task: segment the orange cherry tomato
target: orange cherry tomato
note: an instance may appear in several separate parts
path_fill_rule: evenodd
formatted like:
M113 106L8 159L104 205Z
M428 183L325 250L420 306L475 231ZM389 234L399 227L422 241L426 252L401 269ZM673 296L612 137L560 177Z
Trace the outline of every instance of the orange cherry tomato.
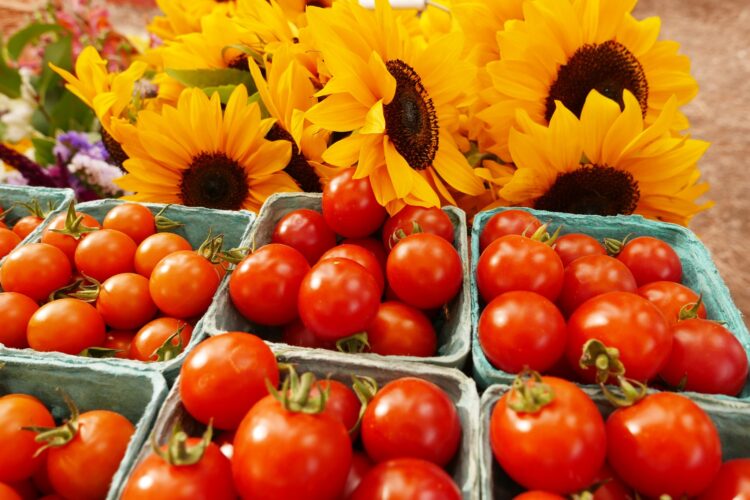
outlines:
M183 250L186 251L192 250L191 243L181 236L171 233L156 233L146 238L138 245L135 256L135 268L137 273L149 278L153 270L157 263L163 258L172 253Z
M178 346L181 338L182 343L182 347L179 352L182 352L189 342L192 335L193 327L189 324L182 320L168 317L162 317L154 320L146 324L137 332L130 345L129 358L144 361L157 361L158 357L156 351L165 344L168 338L172 336L182 327L179 337L175 336L171 342L173 346Z
M10 394L0 398L0 481L7 482L24 480L30 477L42 462L42 456L34 456L42 445L35 441L36 434L32 431L22 430L23 427L35 426L44 427L51 427L55 425L52 415L42 402L31 396L23 394Z
M48 303L39 308L32 316L29 322L27 330L27 339L30 347L38 351L56 351L76 355L85 349L102 345L105 338L105 324L95 307L81 300L69 298L65 298Z

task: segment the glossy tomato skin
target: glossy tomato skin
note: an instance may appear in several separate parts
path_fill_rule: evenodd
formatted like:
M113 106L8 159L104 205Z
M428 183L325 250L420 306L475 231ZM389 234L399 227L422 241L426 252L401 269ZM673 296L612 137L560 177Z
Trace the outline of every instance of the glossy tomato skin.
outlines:
M233 476L238 491L243 498L264 499L270 500L300 498L312 500L336 498L343 490L351 466L352 454L351 442L346 429L337 419L325 413L317 414L293 413L285 410L275 398L269 395L259 401L246 415L236 433L232 463Z
M121 462L134 430L133 424L120 414L105 410L95 410L80 414L78 432L72 440L60 447L51 447L47 452L47 470L50 481L56 492L65 497L84 500L104 498L108 492L111 481Z
M533 292L517 291L503 294L493 299L483 311L478 324L478 336L481 347L490 362L496 367L510 373L517 373L527 367L540 372L546 372L564 355L567 336L565 320L555 305L544 297Z
M44 221L41 217L32 215L28 215L21 218L22 219L17 220L13 227L13 232L21 239L25 238Z
M745 385L748 375L748 359L742 344L732 333L719 323L702 319L687 319L679 322L671 328L673 344L670 354L660 373L661 378L671 386L676 387L684 383L684 390L713 394L723 394L734 396L740 393Z
M596 406L587 395L572 383L555 377L542 377L542 381L554 390L554 399L535 413L516 412L508 404L508 398L514 395L512 390L501 397L492 411L490 425L490 441L494 456L506 473L517 482L528 489L537 489L562 494L575 492L589 486L604 463L607 447L604 422Z
M23 498L19 495L17 491L7 484L0 482L0 500L23 500Z
M244 259L231 274L229 285L230 296L234 305L243 316L251 321L264 325L282 325L294 321L298 314L298 297L300 285L311 268L304 256L297 250L286 245L270 244L261 248Z
M609 347L616 347L619 351L620 359L625 366L627 377L644 382L656 376L664 365L672 347L672 335L661 311L648 301L633 293L615 291L596 296L580 306L568 320L568 342L566 352L568 362L585 381L592 382L595 374L592 369L583 369L578 365L585 342L595 337Z
M444 467L455 454L459 446L462 432L460 420L454 404L444 391L438 386L428 381L411 377L406 377L389 382L380 389L366 409L361 426L362 441L369 456L377 462L406 457L423 459Z
M298 319L291 323L285 326L282 331L282 342L292 345L302 347L329 349L336 349L335 342L325 341L319 338L301 322L302 321Z
M314 384L318 391L323 391L328 390L328 397L324 412L339 420L348 431L354 428L358 420L361 404L353 390L349 387L341 382L334 380L319 380Z
M354 167L343 171L336 176L324 187L322 199L322 212L328 226L340 235L349 238L363 238L373 233L381 226L387 215L386 211L377 201L368 178L354 179Z
M370 251L376 258L384 275L385 273L387 254L386 250L381 241L373 237L368 237L364 238L347 238L341 241L341 244L347 244L360 246Z
M336 245L336 235L332 229L328 227L322 214L316 211L308 209L299 209L286 214L276 225L272 237L272 242L289 246L303 254L310 265L314 265L325 252Z
M342 244L332 248L324 253L320 258L321 262L325 260L336 258L342 258L351 260L363 266L375 279L382 294L385 286L384 271L374 254L368 250L361 246L348 244Z
M60 214L54 218L42 233L41 242L54 246L61 250L73 264L75 251L80 242L91 233L84 233L81 238L77 239L69 235L63 234L53 231L65 229L66 214ZM80 212L76 212L76 216L82 217L81 226L89 228L101 228L100 223L90 215Z
M170 316L181 318L195 317L203 314L208 308L219 285L221 278L211 262L203 256L191 251L179 251L164 257L155 267L150 277L149 288L153 301L161 311Z
M131 344L136 333L135 331L111 330L106 333L105 341L102 347L119 351L113 357L124 359L128 359Z
M715 478L711 484L698 498L698 500L726 500L745 499L750 493L750 459L735 459L724 462Z
M149 278L153 270L161 259L172 253L180 251L188 251L192 250L190 242L181 236L171 233L157 233L147 237L138 245L134 258L135 269L137 273Z
M679 394L665 392L649 395L631 407L621 408L610 415L606 424L608 448L608 461L614 470L624 481L642 494L652 497L668 494L673 498L680 498L684 495L695 496L706 489L719 471L722 456L720 439L714 423L704 411L689 399Z
M523 290L535 292L554 302L560 294L563 282L563 266L561 260L551 247L543 243L518 235L508 235L500 238L491 243L481 255L478 262L476 279L481 297L488 302L504 292Z
M265 383L266 378L274 388L279 384L279 372L275 357L268 346L259 338L251 334L239 332L230 332L208 338L199 344L186 357L181 370L180 394L183 404L189 413L198 421L207 424L213 419L213 426L220 429L235 429L252 406L268 393Z
M699 300L699 295L687 287L681 284L669 281L655 281L638 288L637 293L651 302L659 308L665 316L670 326L674 325L678 322L680 313L684 306L697 303ZM707 315L705 304L701 303L697 311L697 317L705 319Z
M515 496L513 500L565 500L566 497L557 494L541 491L535 490L533 491L528 491L521 494Z
M221 452L217 444L209 443L200 461L192 465L173 466L155 454L151 454L133 470L121 496L121 500L156 500L160 499L185 500L233 500L237 497L232 478L231 463ZM187 438L187 447L197 446L200 442L200 438Z
M390 249L396 244L398 240L395 236L396 232L403 231L405 235L411 235L413 232L415 222L418 225L421 232L434 234L444 239L453 246L454 240L454 227L448 215L441 209L437 207L427 208L407 205L394 215L387 219L383 227L382 236L382 241L385 248Z
M103 229L89 234L80 242L75 251L74 258L76 268L83 274L102 282L112 276L122 273L128 273L134 271L134 257L137 245L129 236L119 231L108 229Z
M679 257L670 245L656 238L645 236L628 241L617 256L618 260L622 261L632 272L639 287L655 281L669 281L680 282L682 275L682 266Z
M152 213L146 206L135 203L123 203L112 208L106 215L102 222L103 229L113 229L124 233L130 237L136 244L140 244L144 239L156 233L155 217Z
M440 307L452 300L461 288L463 277L463 268L460 256L453 246L441 237L428 233L417 233L402 239L391 251L388 257L386 268L388 282L395 293L401 300L409 305L422 309L430 309Z
M3 291L21 293L36 301L47 300L51 293L68 284L72 278L72 271L70 263L64 253L53 246L41 243L33 243L19 248L10 253L0 269L0 281Z
M0 228L0 258L1 258L9 254L12 250L16 248L21 241L22 238L12 231L4 228Z
M369 459L366 454L359 451L354 451L352 457L352 461L350 469L344 489L340 498L349 499L352 494L358 487L362 480L375 464Z
M542 224L538 219L527 211L512 209L498 213L487 221L480 236L480 252L483 252L492 242L504 236L511 235L520 235L531 236Z
M5 482L21 481L30 478L35 471L42 463L44 456L33 457L42 445L35 442L36 434L32 431L22 430L23 427L37 426L42 427L54 427L54 420L48 409L36 398L22 394L11 394L0 397L0 481Z
M115 329L127 330L138 329L154 317L157 312L157 308L151 297L149 289L149 280L141 275L133 273L123 273L112 276L102 283L99 295L96 302L96 306L98 311L107 325Z
M380 304L377 314L367 330L368 339L371 352L383 355L417 356L424 357L433 356L437 349L437 335L431 323L425 314L420 310L397 301L389 301Z
M334 341L365 330L377 313L381 293L376 280L364 267L348 259L334 258L317 263L303 280L299 290L298 301L300 319L320 339Z
M591 255L607 255L606 250L597 240L587 235L579 233L571 233L559 237L554 244L554 249L560 258L565 268L572 262L580 257Z
M27 340L31 348L38 351L56 351L76 355L85 349L90 347L101 346L105 339L105 325L100 315L92 305L77 299L66 298L47 303L40 308L32 315L27 328Z
M131 342L128 358L143 361L156 361L157 357L154 352L160 347L182 326L182 330L179 339L175 337L172 341L173 346L179 345L181 338L183 349L189 344L193 331L193 327L184 321L176 318L162 317L153 320L146 324L136 333Z
M13 292L2 292L0 295L0 344L13 348L23 348L28 347L28 343L26 335L27 327L30 319L34 313L39 307L37 303L30 298L22 294Z
M371 469L362 479L359 485L350 498L354 500L410 500L419 499L442 500L461 500L461 492L448 474L439 467L428 461L412 458L399 458L380 463Z
M583 303L593 297L607 292L614 291L636 292L637 288L636 281L629 269L621 261L605 255L588 255L575 260L566 267L564 272L563 285L559 300L562 310L569 316Z

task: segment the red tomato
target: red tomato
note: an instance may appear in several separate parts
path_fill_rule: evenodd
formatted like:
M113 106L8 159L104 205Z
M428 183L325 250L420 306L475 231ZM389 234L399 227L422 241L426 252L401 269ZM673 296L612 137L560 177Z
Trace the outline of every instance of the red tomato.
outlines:
M523 290L535 292L554 302L560 293L563 282L563 266L560 259L551 247L543 243L519 235L508 235L500 238L491 243L481 255L478 262L476 281L481 296L487 303L502 293L510 291Z
M349 499L353 492L354 492L368 472L373 468L374 464L364 453L358 451L354 451L352 457L352 463L341 498Z
M697 495L706 489L716 476L721 465L721 444L717 430L710 417L699 407L686 397L673 393L650 394L633 406L618 409L610 415L606 423L609 464L624 481L642 494L651 497L667 494L674 498Z
M269 395L259 401L246 415L236 433L232 463L235 484L242 498L264 499L301 498L312 500L336 498L343 490L350 469L352 452L349 435L339 420L326 413L314 414L288 412L274 397Z
M554 393L552 401L534 412L513 410L511 404L524 403L518 391L512 390L502 396L493 409L490 424L490 441L494 456L511 478L528 489L538 489L563 494L575 492L590 485L604 463L607 447L604 422L596 406L586 394L572 383L555 377L542 377L541 382ZM544 387L534 382L536 390Z
M513 500L566 500L566 497L552 493L541 491L536 490L534 491L528 491L516 496L515 496Z
M234 305L243 316L251 321L264 325L281 325L293 321L298 315L298 297L300 286L310 267L305 258L300 252L289 246L278 244L268 244L246 257L232 273L229 283L230 296Z
M461 500L461 492L448 474L436 465L427 461L413 458L400 458L381 463L372 468L363 478L351 497L352 500L411 500L416 499L445 500Z
M17 482L5 483L5 485L10 487L18 496L22 500L37 500L39 495L33 483L30 479L25 480ZM5 500L6 497L4 497L2 492L0 492L0 499Z
M47 300L51 293L68 284L72 278L72 272L70 263L61 250L50 245L39 243L23 246L10 253L0 269L0 285L4 291L21 293L36 301Z
M135 203L125 203L116 206L107 213L102 223L102 228L116 230L124 233L130 237L136 244L140 244L144 239L156 233L155 218L151 211L146 206Z
M342 236L350 238L360 238L368 236L373 233L381 226L387 215L386 210L377 202L368 178L354 179L354 167L343 171L331 179L329 183L324 187L322 199L322 207L323 215L329 227Z
M653 378L663 366L672 348L672 335L664 317L657 307L636 294L624 292L610 292L595 297L581 305L570 318L568 322L568 334L567 357L569 363L588 383L594 380L595 372L591 369L582 369L579 364L584 344L591 339L598 339L608 347L618 348L619 357L625 367L627 377L644 382Z
M637 288L635 280L629 269L621 261L605 255L588 255L575 260L566 267L564 272L563 285L559 300L562 310L568 315L572 314L578 307L592 297L611 291L636 292Z
M407 205L397 213L386 220L382 233L382 238L383 244L386 249L391 249L397 243L400 238L397 233L402 231L404 236L412 234L415 223L421 232L434 234L444 239L452 245L454 242L454 227L448 215L441 209L437 207L426 208Z
M267 379L275 388L279 381L279 372L275 357L269 347L259 338L251 334L239 332L230 332L208 338L199 344L186 357L181 369L180 394L183 404L189 413L198 421L207 424L213 419L213 425L220 429L235 429L253 405L268 393L265 383Z
M698 500L731 500L747 498L750 493L750 459L735 459L724 462L715 478L711 484L698 498Z
M134 431L134 426L123 416L115 412L104 410L95 410L80 414L78 420L78 430L74 437L63 445L50 447L47 452L47 470L50 481L56 492L65 497L83 500L104 498L108 492L113 476L119 467Z
M193 332L193 327L189 324L182 320L168 317L162 317L153 320L142 327L136 334L131 343L128 358L143 361L157 361L158 357L156 351L165 344L168 339L177 332L180 327L182 327L179 340L176 336L171 342L173 346L178 346L181 339L182 347L179 351L181 353L189 343Z
M23 348L28 347L26 333L28 324L30 319L34 313L39 307L36 302L24 295L13 292L0 293L0 344L13 348Z
M302 347L330 349L336 349L335 342L325 341L319 338L301 322L302 321L298 319L291 323L285 326L282 331L282 342L287 344Z
M382 271L385 272L387 256L387 253L380 240L370 237L366 238L348 238L343 240L341 244L357 245L366 249L373 253L373 254L377 259Z
M384 275L384 271L374 254L368 250L360 246L348 244L344 244L334 247L324 253L320 258L321 261L337 258L349 259L363 266L375 279L382 294L385 286Z
M199 316L206 312L220 283L221 278L210 261L204 257L192 251L179 251L164 257L157 265L152 272L149 283L149 288L153 301L161 311L170 316L181 318L187 318Z
M66 220L67 214L60 214L54 218L42 233L41 242L54 246L61 250L73 264L75 251L78 245L89 233L84 233L80 238L75 238L70 235L60 233L52 230L62 230L66 229ZM88 228L101 228L100 224L96 219L89 215L81 212L76 212L76 216L81 218L81 226Z
M90 347L101 346L105 339L105 325L100 315L92 305L77 299L67 298L47 303L39 308L30 318L27 329L27 340L30 347L38 351L56 351L76 355Z
M381 303L376 316L367 329L367 333L371 352L383 355L417 356L424 357L433 356L437 349L437 335L427 316L420 310L399 302L391 301Z
M22 498L10 485L0 482L0 500L23 500Z
M114 330L106 333L104 344L101 346L107 349L112 349L119 351L114 356L115 358L128 359L131 344L136 332L134 331L120 331Z
M4 228L0 228L0 258L4 257L9 254L12 250L16 248L20 242L21 242L22 238L12 231Z
M298 300L300 317L305 326L323 340L337 340L365 330L377 313L381 293L376 280L364 267L348 259L335 258L318 263L304 278L300 287Z
M681 282L682 268L679 257L670 245L653 237L643 236L629 241L617 256L618 260L622 261L632 272L639 287L655 281L668 281Z
M594 482L588 490L593 492L593 500L634 500L635 496L631 494L631 490L611 469L606 462L603 467L594 479Z
M532 292L518 291L505 293L493 299L483 311L478 324L478 338L483 351L493 366L510 373L518 373L526 367L541 372L546 371L556 364L565 351L567 332L564 318L555 305L543 296Z
M690 319L679 322L671 328L673 343L670 355L660 373L661 378L672 387L684 386L684 390L714 394L738 395L745 385L748 374L748 358L740 341L727 329L719 323L702 319Z
M452 458L458 449L462 432L460 420L454 404L448 396L439 386L427 381L411 377L405 377L387 383L375 396L368 405L362 420L361 429L362 441L369 456L377 462L403 457L424 459L444 467Z
M112 276L102 283L96 306L106 324L112 328L129 330L139 328L155 316L157 308L150 296L148 279L138 274L132 273L124 273Z
M75 266L84 275L95 279L101 283L110 277L122 273L128 273L134 271L134 257L137 246L129 236L119 231L108 229L102 229L86 236L79 244L75 251Z
M0 397L0 481L5 482L20 481L31 477L35 470L42 462L43 456L34 456L42 445L35 441L36 434L32 431L22 430L23 427L37 426L42 427L54 427L54 419L42 402L35 398L24 394L11 394Z
M35 215L29 215L23 217L16 222L13 227L13 231L20 239L24 239L32 232L43 222L43 218Z
M328 398L326 401L324 412L339 420L348 431L354 428L358 421L361 403L353 390L346 385L338 381L328 379L315 381L315 388L319 391L323 391L328 390ZM314 390L312 394L317 394Z
M597 240L587 235L578 233L572 233L559 237L554 244L554 249L560 258L565 268L572 262L580 257L591 255L606 255L606 250Z
M409 305L422 309L437 308L447 303L457 295L462 286L463 268L460 256L453 246L441 237L427 233L417 233L402 239L392 250L388 257L386 268L388 281L393 290L400 299Z
M534 216L528 212L523 210L511 209L496 214L487 221L480 236L480 252L482 252L494 241L504 236L511 235L520 235L531 236L542 226L541 222Z
M679 321L680 312L685 306L699 302L699 296L689 288L681 284L669 281L656 281L643 286L638 289L637 293L651 302L659 308L665 316L670 326L675 324ZM696 314L700 318L706 318L706 310L705 305L701 303Z
M332 229L328 227L322 214L311 209L299 209L286 214L276 225L272 237L272 242L289 246L302 253L310 265L314 265L325 252L336 245L336 236Z
M161 259L172 253L193 250L189 241L179 235L171 233L158 233L147 237L138 246L134 258L135 269L137 273L149 278L153 270Z

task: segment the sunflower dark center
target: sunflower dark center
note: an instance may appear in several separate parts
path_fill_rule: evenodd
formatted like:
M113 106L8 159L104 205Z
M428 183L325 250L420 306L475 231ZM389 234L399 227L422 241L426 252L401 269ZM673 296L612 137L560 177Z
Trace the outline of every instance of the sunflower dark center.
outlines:
M300 152L291 135L277 123L272 126L265 138L272 141L279 140L285 140L290 142L292 146L292 153L290 161L285 168L285 172L291 176L303 191L308 192L321 192L322 188L319 178L312 166L307 161L305 157Z
M439 132L437 115L432 101L423 85L419 76L412 67L400 60L395 59L387 62L386 66L389 72L396 80L396 90L392 101L384 106L384 114L386 125L386 131L395 148L414 170L421 170L431 166L438 149Z
M624 109L623 91L627 89L637 98L644 116L647 109L648 85L642 65L632 53L623 45L615 41L608 41L600 44L587 44L578 49L568 61L558 71L557 78L550 88L546 103L545 117L549 122L555 110L555 100L561 101L568 109L579 117L586 99L591 90L596 90L603 95L615 101Z
M120 143L116 140L102 127L101 130L102 142L109 156L108 163L115 165L124 170L123 163L128 159L128 155L124 151Z
M183 203L188 206L197 206L220 209L237 210L241 208L249 192L249 186L242 166L222 153L202 153L194 157L187 170L183 173L182 180L180 185Z
M228 64L228 68L249 72L248 58L247 54L243 53L233 58Z
M638 184L630 173L606 166L592 165L587 165L571 172L559 174L556 180L549 190L535 202L535 208L543 210L581 214L616 215L621 214L630 214L634 212L640 197L640 192Z

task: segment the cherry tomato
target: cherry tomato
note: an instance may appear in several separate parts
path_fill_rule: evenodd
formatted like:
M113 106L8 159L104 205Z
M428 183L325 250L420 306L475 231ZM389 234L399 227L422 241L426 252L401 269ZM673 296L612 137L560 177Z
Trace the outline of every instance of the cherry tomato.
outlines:
M4 482L19 481L30 478L42 462L43 456L34 456L42 445L35 441L36 433L21 428L26 427L54 427L54 419L42 402L35 398L24 394L10 394L0 397L0 481Z
M492 365L509 373L517 373L526 367L543 372L555 365L565 351L567 332L564 318L555 305L543 296L532 292L518 291L503 294L493 299L483 311L478 324L478 338L483 351Z
M66 214L60 214L51 220L50 224L46 227L42 233L41 242L54 246L61 250L73 264L75 251L80 242L91 233L86 233L77 239L70 235L59 233L52 230L62 230L66 228ZM101 228L100 223L93 217L87 214L80 212L76 212L76 217L82 217L81 226L89 228Z
M36 243L23 246L10 253L0 269L0 285L4 291L20 293L29 297L36 302L48 299L50 294L68 284L72 278L72 272L70 263L63 252L53 246L41 243Z
M102 228L117 230L124 233L130 237L136 244L140 244L145 238L156 233L155 218L151 211L146 206L134 203L125 203L116 206L109 211L102 222Z
M134 257L137 246L129 236L119 231L108 229L102 229L86 236L79 244L75 251L75 266L83 274L102 282L114 275L122 273L128 273L134 271Z
M324 253L320 258L321 261L337 258L349 259L363 266L375 278L382 295L385 285L384 274L384 270L373 253L360 246L348 244L344 244L334 247Z
M39 495L33 483L30 479L25 480L17 482L5 483L5 485L10 487L21 500L37 500ZM2 492L0 490L0 499L6 500L7 497L4 497Z
M391 301L381 303L376 316L368 328L367 333L371 352L383 355L417 356L424 357L433 356L437 349L437 335L427 316L420 310L399 302Z
M339 381L327 379L316 381L314 386L317 391L323 391L328 390L328 398L326 401L324 412L339 420L346 429L350 430L354 428L358 420L361 406L360 402L353 390ZM312 394L316 394L315 389Z
M635 280L629 269L621 261L605 255L588 255L575 260L566 267L564 272L563 285L559 300L562 310L568 315L572 314L582 303L595 296L612 291L636 292L637 288Z
M213 425L220 429L235 429L252 406L268 393L265 383L266 379L275 388L279 383L279 373L275 356L267 345L259 338L251 334L239 332L230 332L208 338L196 346L194 350L187 355L181 370L180 394L183 404L189 413L198 421L207 424L213 419Z
M325 341L319 338L301 322L302 321L298 319L291 323L285 326L282 331L282 342L287 344L302 347L330 349L336 349L335 342Z
M535 490L525 492L514 497L513 500L566 500L566 497L552 493L541 491Z
M39 307L37 303L25 295L13 292L0 293L0 344L13 348L23 348L28 347L26 335L27 327L30 319L34 313Z
M365 330L377 313L381 293L376 280L364 267L348 259L334 258L317 263L303 280L299 290L299 314L302 321L314 334L324 340L337 340Z
M106 333L105 341L102 346L107 349L113 349L117 351L114 356L115 358L128 359L131 344L136 332L134 331L123 331L113 330Z
M38 351L55 351L75 355L90 347L101 346L105 339L105 324L95 307L81 300L69 298L66 298L47 303L38 309L30 318L27 329L27 340L30 347Z
M286 214L276 225L272 237L272 242L287 245L302 253L310 265L314 265L325 252L336 245L336 236L333 230L329 228L322 214L311 209L299 209Z
M350 238L360 238L368 236L373 233L381 226L387 215L386 210L377 202L368 178L353 179L355 169L351 168L343 171L331 179L329 183L324 187L322 199L322 207L323 215L329 227L342 236Z
M670 326L676 324L684 307L692 304L696 304L699 300L699 296L689 288L678 283L667 281L656 281L643 286L638 289L637 293L651 302L659 308L665 316ZM697 311L697 317L705 319L707 315L705 305L701 303Z
M711 484L698 498L698 500L724 500L745 499L750 492L750 459L735 459L724 462L715 478Z
M399 458L380 463L371 469L363 478L351 497L352 500L402 500L423 499L438 500L461 500L461 492L448 474L433 463L424 460L412 458Z
M448 215L441 209L437 207L426 208L407 205L396 214L386 220L383 228L382 237L383 244L386 249L392 249L400 238L398 233L403 232L403 236L410 235L413 231L416 223L420 232L431 233L441 237L452 245L454 242L454 227Z
M153 301L161 311L170 316L181 318L188 318L201 315L206 312L220 283L221 278L210 261L197 253L190 251L178 251L163 258L154 269L149 280L149 288Z
M112 276L102 283L96 306L106 324L112 328L129 330L139 328L155 316L157 308L150 296L148 279L138 274L132 273L123 273Z
M33 215L29 215L23 217L16 221L13 227L13 231L20 239L24 239L32 232L43 222L43 218Z
M502 293L510 291L523 290L535 292L554 302L560 294L563 282L563 266L560 259L551 247L541 242L517 235L508 235L500 238L491 243L481 255L478 262L476 281L481 296L487 303Z
M510 209L496 214L487 221L480 236L480 252L483 252L494 241L504 236L511 235L518 235L531 236L542 226L541 222L533 215L526 211L514 209Z
M606 425L609 463L615 471L625 482L644 495L655 497L666 494L674 498L697 495L706 489L716 476L721 465L721 445L718 432L710 417L692 401L681 395L666 392L648 395L633 406L618 409L609 416Z
M161 259L172 253L192 250L191 243L181 236L171 233L157 233L145 238L138 246L134 258L135 269L137 273L149 278L153 270Z
M593 500L634 500L635 496L631 493L630 489L612 470L606 462L594 480L594 482L588 490L593 492Z
M12 250L16 248L20 242L21 242L22 238L12 231L8 229L0 228L0 258L4 257L9 254Z
M131 359L143 361L157 361L158 357L156 351L165 344L166 341L182 327L179 339L176 337L172 339L171 344L177 347L182 341L182 347L178 352L182 352L188 344L192 336L193 328L191 325L182 320L168 317L162 317L153 320L142 327L136 334L132 340L128 356Z
M463 268L460 256L453 246L441 237L427 233L417 233L402 239L392 250L388 258L386 268L388 281L393 290L400 299L409 305L423 309L437 308L447 303L457 295L461 287L463 278Z
M595 297L581 305L568 320L568 334L567 357L569 363L588 383L594 380L594 370L581 368L579 364L584 344L591 339L598 339L608 347L618 348L619 358L625 367L627 377L644 382L653 378L663 366L672 348L672 336L664 317L654 305L636 294L624 292L611 292Z
M418 458L430 461L440 466L445 466L455 454L459 446L462 432L460 420L454 404L448 396L439 386L427 381L411 377L405 377L387 383L375 396L368 405L362 420L361 429L362 441L369 456L378 462L403 457Z
M528 489L537 489L563 494L575 492L590 485L604 463L607 447L604 422L596 406L586 394L573 383L554 377L542 377L540 382L525 382L532 384L532 390L546 389L552 392L552 401L534 412L531 407L526 411L518 411L510 405L528 405L519 392L513 389L502 396L492 411L490 425L490 441L494 456L511 478Z
M679 257L670 245L656 238L645 236L628 241L617 256L618 260L622 261L632 272L639 287L655 281L668 281L681 282L682 268Z
M22 498L10 485L0 482L0 500L23 500Z
M356 245L364 248L370 251L377 259L381 269L385 272L387 257L387 252L380 240L370 237L366 238L349 238L345 239L340 243L343 244Z
M561 236L556 241L553 248L560 258L565 268L572 262L580 257L591 255L606 255L606 250L597 240L587 235L578 233L573 233Z
M372 468L375 464L363 453L355 450L352 456L352 463L341 498L349 499L361 482L364 477Z

